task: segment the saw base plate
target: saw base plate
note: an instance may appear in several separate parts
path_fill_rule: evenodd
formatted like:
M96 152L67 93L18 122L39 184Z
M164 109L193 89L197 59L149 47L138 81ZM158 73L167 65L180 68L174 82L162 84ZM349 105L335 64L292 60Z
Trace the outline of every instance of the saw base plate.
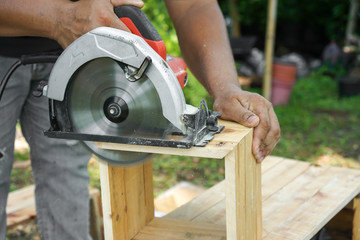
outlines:
M49 130L44 132L45 136L53 138L67 139L83 141L102 142L106 142L126 144L136 145L155 146L177 148L185 148L187 149L193 146L204 147L214 136L214 134L221 132L224 128L224 126L219 126L219 130L216 132L210 132L205 138L206 140L201 142L195 143L187 135L177 140L169 139L146 138L138 137L113 136L108 136L92 134L88 134L71 132L53 131Z

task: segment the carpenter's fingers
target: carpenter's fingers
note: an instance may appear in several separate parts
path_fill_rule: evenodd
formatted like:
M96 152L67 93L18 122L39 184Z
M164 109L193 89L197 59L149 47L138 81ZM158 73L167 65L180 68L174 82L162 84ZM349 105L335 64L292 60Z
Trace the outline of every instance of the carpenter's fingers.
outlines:
M271 154L272 151L276 145L280 138L280 128L278 120L274 111L273 108L270 108L269 110L269 114L271 125L271 127L263 142L264 148L263 147L264 157L265 157Z
M271 128L271 123L269 115L267 109L263 108L261 112L259 113L258 114L260 118L260 122L258 126L254 129L253 148L253 153L257 161L257 162L261 162L265 157L265 150L264 145L265 147L264 140L265 140L267 135ZM265 112L263 111L266 110Z
M115 7L121 6L124 5L131 5L136 7L141 8L144 6L144 2L141 0L111 0L112 5Z

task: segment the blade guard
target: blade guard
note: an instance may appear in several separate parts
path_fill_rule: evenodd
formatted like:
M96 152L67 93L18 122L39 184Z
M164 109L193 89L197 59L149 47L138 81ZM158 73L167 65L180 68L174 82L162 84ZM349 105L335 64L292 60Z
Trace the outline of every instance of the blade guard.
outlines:
M133 34L117 29L106 27L99 27L80 37L67 47L59 57L54 66L49 78L48 86L44 88L44 95L51 99L63 102L66 89L73 74L84 64L94 59L98 58L107 57L138 69L147 57L151 57L151 63L146 70L147 77L151 80L159 95L162 107L164 117L170 121L173 125L184 133L186 132L186 127L182 121L182 115L186 110L187 107L183 93L176 76L168 65L161 56L154 51L142 38Z

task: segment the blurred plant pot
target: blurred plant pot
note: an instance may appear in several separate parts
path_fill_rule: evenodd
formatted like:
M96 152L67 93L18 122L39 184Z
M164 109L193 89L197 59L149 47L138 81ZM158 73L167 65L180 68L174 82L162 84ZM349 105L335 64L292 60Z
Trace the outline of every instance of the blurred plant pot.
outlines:
M272 84L271 101L274 106L282 105L286 105L287 104L290 97L293 86L295 84L296 78L296 65L291 63L277 62L276 61L273 65L272 72Z
M292 63L284 62L276 61L278 62L274 62L272 69L272 77L273 81L277 82L290 83L294 83L296 80L296 65Z
M287 104L291 94L294 83L290 83L273 81L272 84L272 90L271 97L271 101L274 106L285 105Z
M338 82L339 90L339 96L342 97L348 97L360 94L360 77L354 76L348 76L344 77L341 77Z

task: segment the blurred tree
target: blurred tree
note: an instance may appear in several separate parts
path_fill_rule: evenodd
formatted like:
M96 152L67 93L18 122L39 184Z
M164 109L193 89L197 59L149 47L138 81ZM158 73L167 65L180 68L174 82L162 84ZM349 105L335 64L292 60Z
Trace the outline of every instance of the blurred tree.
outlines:
M295 46L303 45L303 47L316 48L317 54L321 54L321 48L332 40L344 41L346 26L349 12L350 0L278 0L277 37L277 43L281 43L291 49ZM267 0L235 0L239 15L238 19L241 24L242 35L253 35L258 36L258 43L257 47L263 48L264 44L263 40L265 35L266 28ZM230 16L231 10L227 0L218 0L225 16Z
M281 0L278 3L278 17L279 21L288 21L296 23L302 23L311 24L317 27L325 28L330 38L336 35L340 32L342 32L341 38L344 36L347 19L350 0L347 1L341 0ZM267 4L267 0L234 0L236 2L239 14L239 21L244 25L257 25L265 34ZM225 14L229 15L231 10L227 0L219 0L220 6Z
M352 41L356 39L356 36L354 36L355 28L356 30L357 20L357 16L359 5L359 0L351 0L350 9L349 13L347 26L346 33L346 44L349 45L350 45Z

